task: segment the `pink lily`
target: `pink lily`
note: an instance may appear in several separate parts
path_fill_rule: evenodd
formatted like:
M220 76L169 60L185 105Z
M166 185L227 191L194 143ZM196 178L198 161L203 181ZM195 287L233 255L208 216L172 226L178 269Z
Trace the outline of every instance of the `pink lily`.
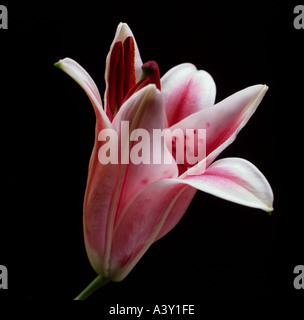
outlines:
M239 158L227 158L212 162L233 141L255 111L268 89L266 85L255 85L238 92L214 105L216 90L215 84L211 76L205 71L198 71L193 65L188 63L179 65L168 71L160 80L158 68L156 62L150 62L143 65L135 39L127 24L120 23L106 60L104 108L99 92L94 82L86 71L72 59L66 58L55 64L78 82L91 100L96 116L95 142L89 165L87 185L84 203L84 235L87 253L92 266L97 273L116 282L124 279L151 245L170 231L183 216L197 189L239 204L264 210L268 212L273 210L273 194L270 186L263 174L250 162ZM98 151L102 144L98 136L102 129L114 129L119 134L121 121L129 121L131 129L144 128L151 134L153 129L176 128L185 129L207 129L206 157L200 159L198 165L189 168L188 164L177 164L174 160L169 164L101 164L98 160ZM165 156L174 158L165 146ZM123 142L118 134L119 151Z

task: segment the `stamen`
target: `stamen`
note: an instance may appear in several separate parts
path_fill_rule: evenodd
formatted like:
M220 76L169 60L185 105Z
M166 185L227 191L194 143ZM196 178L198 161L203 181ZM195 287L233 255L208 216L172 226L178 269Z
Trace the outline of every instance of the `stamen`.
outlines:
M113 117L117 112L119 108L123 101L123 96L124 74L124 59L123 55L124 55L123 45L121 41L115 43L112 50L110 62L109 79L108 78L109 84L108 101L108 107Z
M131 88L136 84L135 65L135 46L133 38L130 36L124 41L123 45L124 49L124 62L125 66L124 81L124 86L123 93L125 97L126 95Z
M154 61L147 61L149 62L144 63L142 67L142 72L141 79L145 78L149 78L150 82L150 83L154 83L159 90L161 90L160 76L158 64Z

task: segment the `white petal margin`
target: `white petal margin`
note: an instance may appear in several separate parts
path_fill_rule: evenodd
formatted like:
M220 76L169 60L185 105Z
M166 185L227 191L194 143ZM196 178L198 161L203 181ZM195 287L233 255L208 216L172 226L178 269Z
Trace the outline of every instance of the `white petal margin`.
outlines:
M70 58L65 58L59 61L54 65L66 73L78 83L84 90L88 96L92 103L96 113L97 119L102 121L105 127L112 127L111 123L103 110L102 103L99 91L95 83L85 69L81 66L74 60ZM101 115L101 120L100 118Z
M185 183L200 190L226 200L250 207L261 209L267 212L271 212L273 209L273 192L267 180L261 172L253 164L246 160L239 158L225 158L215 162L206 169L203 175L188 176L182 180Z

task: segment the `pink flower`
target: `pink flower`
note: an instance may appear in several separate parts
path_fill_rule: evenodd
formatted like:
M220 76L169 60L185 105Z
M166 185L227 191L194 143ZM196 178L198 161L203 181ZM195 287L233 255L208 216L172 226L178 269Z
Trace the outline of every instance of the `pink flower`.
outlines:
M59 61L56 65L78 82L91 100L96 116L96 138L89 165L87 185L84 203L84 235L87 253L91 264L97 273L115 281L123 280L151 245L171 230L183 216L197 189L236 203L272 212L273 194L271 188L263 174L250 162L239 158L227 158L212 162L233 141L255 111L268 89L266 85L255 85L238 92L214 105L216 90L215 84L211 76L205 71L199 71L191 64L187 63L176 66L167 72L160 80L158 68L156 62L149 62L143 65L135 39L127 24L120 23L106 60L104 109L99 92L94 82L85 70L73 60L68 58ZM206 129L206 141L196 141L196 149L201 142L206 144L206 155L200 159L197 165L176 164L174 152L170 153L166 145L164 147L164 156L172 159L171 163L147 164L139 163L119 164L101 164L98 159L98 152L105 141L101 141L99 134L104 129L116 130L118 138L115 142L121 155L135 145L128 137L120 137L121 125L122 121L128 121L132 130L139 128L145 129L152 135L153 129L182 129L186 140L186 129L193 129L194 133L201 129Z

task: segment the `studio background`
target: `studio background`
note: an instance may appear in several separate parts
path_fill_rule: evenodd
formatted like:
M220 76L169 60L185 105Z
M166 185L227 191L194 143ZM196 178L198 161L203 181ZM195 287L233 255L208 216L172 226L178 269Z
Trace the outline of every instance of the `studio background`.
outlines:
M173 301L189 302L207 299L229 299L299 297L301 293L293 288L293 267L303 263L303 240L301 218L301 205L302 189L297 184L302 179L300 145L303 102L302 95L303 64L301 43L304 36L304 30L295 30L293 26L293 3L279 5L262 2L254 5L212 2L162 3L141 4L121 2L103 4L95 1L94 5L87 2L83 5L48 2L17 5L6 4L8 9L8 30L0 30L1 52L1 88L3 181L4 189L1 213L0 263L7 266L9 274L9 290L0 290L0 296L13 297L27 301L52 299L71 300L96 276L86 257L82 232L82 205L86 182L88 162L93 147L95 116L89 100L81 88L63 72L55 68L53 64L64 57L72 58L82 65L93 78L103 97L105 59L119 22L128 23L136 38L143 61L157 60L161 75L179 63L190 62L211 74L217 86L217 102L248 86L261 83L269 85L269 90L255 114L236 139L218 158L231 157L245 158L257 166L265 175L273 188L275 198L273 215L225 201L198 191L183 219L170 233L152 246L125 280L120 283L110 283L90 297L108 303L119 301Z

